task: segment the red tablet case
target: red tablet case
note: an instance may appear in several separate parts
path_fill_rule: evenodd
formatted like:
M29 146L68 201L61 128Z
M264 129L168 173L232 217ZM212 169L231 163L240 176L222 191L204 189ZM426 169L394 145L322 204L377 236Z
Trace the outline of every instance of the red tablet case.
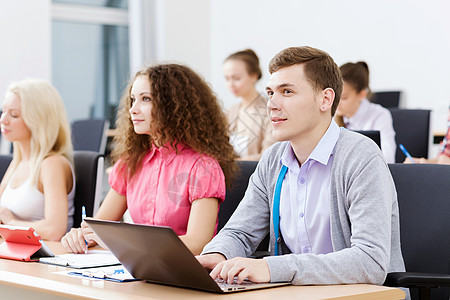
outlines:
M42 242L40 237L32 227L22 227L14 226L0 225L0 234L4 240L2 244L0 244L0 257L10 259L24 261L38 261L40 257L49 256L54 256L48 247Z

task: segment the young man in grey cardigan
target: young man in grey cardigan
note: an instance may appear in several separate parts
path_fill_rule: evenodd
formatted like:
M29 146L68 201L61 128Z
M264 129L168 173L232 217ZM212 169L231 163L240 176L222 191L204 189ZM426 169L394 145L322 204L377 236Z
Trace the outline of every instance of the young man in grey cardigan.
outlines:
M205 246L202 255L197 257L204 267L212 270L210 276L222 278L230 282L236 276L239 283L247 278L255 282L291 281L297 285L359 283L382 284L388 272L405 271L400 245L397 195L393 181L380 149L368 138L337 126L333 119L342 89L342 79L337 65L327 53L310 47L292 47L279 52L268 65L271 76L266 89L269 100L267 105L274 136L279 142L266 150L249 182L244 198L227 224L213 240ZM260 259L246 258L251 255L269 231L271 256Z

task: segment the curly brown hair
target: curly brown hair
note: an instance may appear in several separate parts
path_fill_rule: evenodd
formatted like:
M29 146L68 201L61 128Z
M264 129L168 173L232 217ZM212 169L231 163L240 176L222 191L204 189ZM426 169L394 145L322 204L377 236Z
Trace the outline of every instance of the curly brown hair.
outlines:
M141 165L142 160L152 145L156 143L160 145L168 143L177 152L177 143L182 143L190 147L196 152L208 155L218 161L224 173L227 186L230 186L236 166L235 161L237 157L232 146L229 141L229 132L227 120L216 97L210 87L201 77L188 67L177 64L160 64L148 67L138 71L133 79L129 84L120 102L116 123L117 133L114 138L114 148L112 152L113 161L120 159L125 163L121 167L128 166L128 176L132 177ZM151 120L151 126L156 132L154 136L135 133L129 110L131 106L131 89L134 82L139 76L144 76L149 79L152 105Z

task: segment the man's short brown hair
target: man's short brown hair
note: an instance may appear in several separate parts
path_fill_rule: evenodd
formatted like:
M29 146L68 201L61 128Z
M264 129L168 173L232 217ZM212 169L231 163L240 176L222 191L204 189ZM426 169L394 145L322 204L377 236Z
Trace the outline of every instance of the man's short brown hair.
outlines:
M333 89L335 93L335 98L331 110L331 114L333 117L338 106L342 91L343 81L339 68L329 54L321 50L311 47L305 46L303 47L292 47L284 49L273 57L269 64L269 71L271 74L283 68L298 64L304 64L304 70L306 78L308 81L317 92L321 91L327 88Z

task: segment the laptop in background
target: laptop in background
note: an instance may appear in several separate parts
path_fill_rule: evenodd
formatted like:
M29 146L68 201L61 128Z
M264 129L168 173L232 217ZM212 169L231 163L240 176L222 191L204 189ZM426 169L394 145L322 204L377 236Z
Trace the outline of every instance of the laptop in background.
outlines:
M290 284L290 282L276 283L247 283L239 285L235 284L220 286L203 267L170 227L152 226L86 218L86 222L123 265L135 278L146 280L150 282L202 290L219 293L232 292L273 287Z

